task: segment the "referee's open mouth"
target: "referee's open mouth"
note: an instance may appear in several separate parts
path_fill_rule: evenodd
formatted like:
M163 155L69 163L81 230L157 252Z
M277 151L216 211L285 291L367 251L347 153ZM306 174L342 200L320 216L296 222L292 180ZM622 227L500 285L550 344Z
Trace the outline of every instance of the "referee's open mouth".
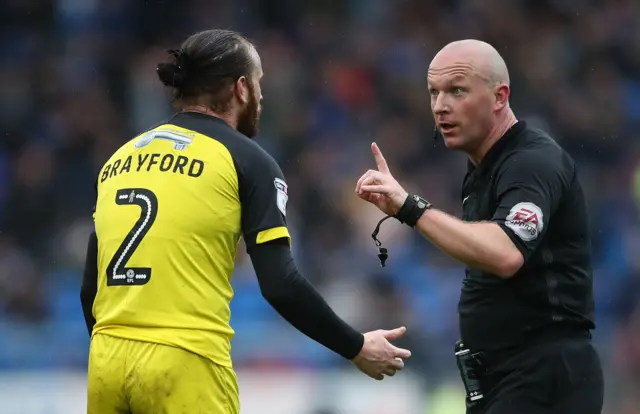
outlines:
M458 126L457 124L448 122L441 122L437 124L440 131L443 135L451 134Z

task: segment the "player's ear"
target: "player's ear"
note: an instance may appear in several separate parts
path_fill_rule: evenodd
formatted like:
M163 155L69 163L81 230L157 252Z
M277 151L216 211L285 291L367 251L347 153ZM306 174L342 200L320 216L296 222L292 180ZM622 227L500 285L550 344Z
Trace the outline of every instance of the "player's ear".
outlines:
M495 89L495 101L494 110L500 110L508 105L509 98L510 94L510 89L508 85L500 83Z
M249 102L250 97L249 84L248 86L249 79L245 76L240 76L237 80L234 86L234 92L237 98L240 103L245 104Z

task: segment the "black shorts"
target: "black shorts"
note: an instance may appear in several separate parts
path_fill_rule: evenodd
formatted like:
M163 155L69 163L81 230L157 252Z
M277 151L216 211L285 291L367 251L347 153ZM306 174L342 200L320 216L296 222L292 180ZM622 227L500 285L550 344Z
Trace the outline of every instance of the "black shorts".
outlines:
M467 414L600 414L603 406L604 382L602 369L599 357L590 340L584 339L568 339L535 346L502 362L485 374L481 380L484 394L484 399L467 407Z

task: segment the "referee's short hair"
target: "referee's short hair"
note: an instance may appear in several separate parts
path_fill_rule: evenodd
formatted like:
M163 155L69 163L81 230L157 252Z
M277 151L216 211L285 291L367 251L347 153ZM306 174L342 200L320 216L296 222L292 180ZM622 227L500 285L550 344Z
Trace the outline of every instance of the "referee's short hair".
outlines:
M169 61L157 64L157 74L161 82L166 86L173 88L173 101L176 106L195 104L205 105L213 110L222 112L226 111L233 94L233 86L238 79L243 76L249 77L256 66L255 51L254 45L245 37L234 31L216 29L199 32L192 35L183 42L179 49L169 50Z

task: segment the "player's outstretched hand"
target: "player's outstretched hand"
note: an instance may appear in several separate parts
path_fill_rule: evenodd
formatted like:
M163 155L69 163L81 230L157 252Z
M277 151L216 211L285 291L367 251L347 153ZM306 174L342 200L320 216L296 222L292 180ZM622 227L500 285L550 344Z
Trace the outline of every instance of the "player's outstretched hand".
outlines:
M377 206L380 210L389 215L395 215L402 206L406 199L408 194L394 178L390 172L385 159L376 143L373 143L371 147L374 158L377 166L377 170L368 170L358 181L356 185L355 192L360 198Z
M391 330L378 330L370 332L364 334L364 343L361 351L351 362L361 371L372 378L383 381L384 375L393 376L398 371L404 368L404 360L411 356L411 352L405 349L399 348L388 342L400 338L406 331L405 326Z

